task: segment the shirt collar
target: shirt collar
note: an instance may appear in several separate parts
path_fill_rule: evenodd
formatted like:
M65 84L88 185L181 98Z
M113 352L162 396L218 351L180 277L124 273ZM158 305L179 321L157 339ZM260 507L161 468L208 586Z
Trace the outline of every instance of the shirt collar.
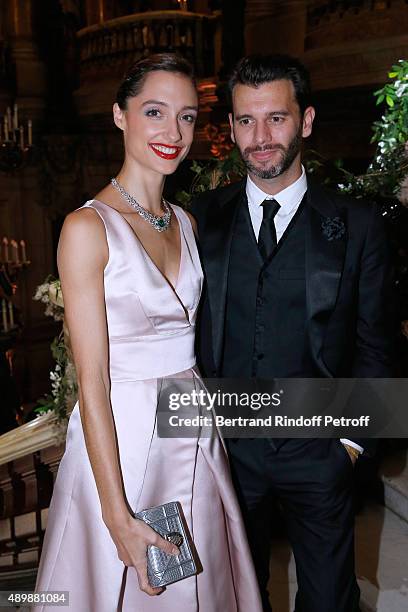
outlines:
M305 170L302 164L302 174L296 181L278 193L273 196L261 190L251 179L248 174L246 185L246 193L249 207L257 214L262 214L261 209L262 202L266 199L274 199L279 203L280 207L278 214L284 216L291 213L295 207L299 205L307 189L307 180Z

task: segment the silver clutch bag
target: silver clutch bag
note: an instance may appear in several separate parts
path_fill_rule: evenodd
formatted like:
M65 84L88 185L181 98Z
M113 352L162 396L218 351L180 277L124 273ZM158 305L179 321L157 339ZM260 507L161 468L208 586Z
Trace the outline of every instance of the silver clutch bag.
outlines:
M147 552L147 569L149 584L153 587L162 587L193 575L197 573L197 567L195 563L189 541L189 534L181 516L179 502L170 502L165 504L144 510L135 514L135 518L142 520L158 533L162 537L178 546L180 550L180 554L176 556L167 554L155 546L149 546Z

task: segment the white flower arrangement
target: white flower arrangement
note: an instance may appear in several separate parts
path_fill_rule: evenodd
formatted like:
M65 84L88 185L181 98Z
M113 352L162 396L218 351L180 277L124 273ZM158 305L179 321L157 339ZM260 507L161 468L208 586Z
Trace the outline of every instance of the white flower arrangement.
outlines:
M44 282L38 286L35 294L33 298L35 300L46 304L45 315L53 317L55 321L64 321L64 305L60 279L55 279L51 276L48 276Z
M65 420L69 414L76 400L77 390L76 375L74 366L71 360L67 345L68 331L63 327L62 331L53 341L51 345L51 351L56 363L54 370L50 371L51 392L39 401L36 411L40 415L50 411L54 411L60 420ZM42 284L38 286L33 300L40 301L46 305L45 312L45 316L50 316L57 322L64 321L64 303L60 280L49 276Z

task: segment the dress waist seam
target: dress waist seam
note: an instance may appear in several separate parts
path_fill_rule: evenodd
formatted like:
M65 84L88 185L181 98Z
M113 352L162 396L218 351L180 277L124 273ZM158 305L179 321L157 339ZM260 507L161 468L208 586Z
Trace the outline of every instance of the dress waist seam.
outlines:
M150 376L147 378L137 378L133 377L125 378L113 378L111 375L111 382L116 384L121 383L130 383L137 382L141 383L151 381L159 380L163 378L171 378L185 372L193 371L194 374L196 374L194 368L196 368L196 361L194 363L174 372L159 374L155 376Z

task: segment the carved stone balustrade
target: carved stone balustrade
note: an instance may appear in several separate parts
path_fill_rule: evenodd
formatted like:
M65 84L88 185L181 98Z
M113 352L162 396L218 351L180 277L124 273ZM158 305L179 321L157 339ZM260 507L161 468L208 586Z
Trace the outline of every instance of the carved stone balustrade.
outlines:
M168 11L152 11L130 15L87 27L79 31L81 83L94 76L113 71L120 76L131 62L148 55L159 52L178 52L193 63L197 77L202 78L212 76L217 72L214 42L219 17L214 15L202 14L173 10Z
M53 485L64 446L65 429L58 424L54 414L48 413L14 430L0 436L0 589L33 588L35 579L46 521L48 508L52 493Z

